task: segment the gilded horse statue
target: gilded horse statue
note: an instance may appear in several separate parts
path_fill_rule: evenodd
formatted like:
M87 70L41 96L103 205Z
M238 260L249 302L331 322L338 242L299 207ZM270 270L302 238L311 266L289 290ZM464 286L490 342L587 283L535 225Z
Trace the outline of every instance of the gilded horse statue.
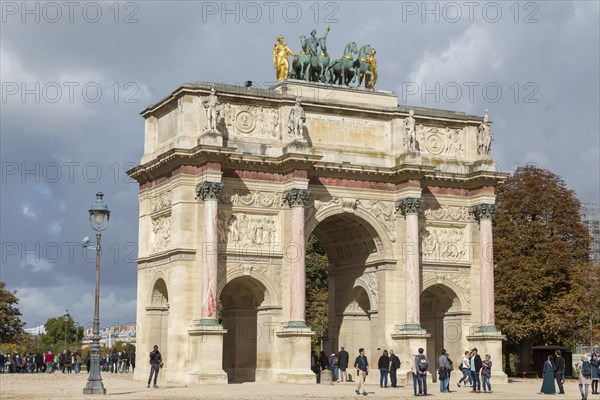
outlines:
M340 85L343 84L348 86L352 78L356 75L355 66L354 67L355 62L351 54L357 54L357 46L355 42L351 42L346 45L342 58L332 61L326 69L325 74L326 83L332 83Z

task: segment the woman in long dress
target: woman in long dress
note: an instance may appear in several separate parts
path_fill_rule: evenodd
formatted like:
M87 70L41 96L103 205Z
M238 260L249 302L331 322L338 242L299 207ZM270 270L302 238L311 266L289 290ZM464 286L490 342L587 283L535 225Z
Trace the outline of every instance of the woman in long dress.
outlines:
M553 356L549 355L547 360L544 364L543 371L543 382L541 390L541 393L546 394L556 394L555 382L554 377L554 373Z

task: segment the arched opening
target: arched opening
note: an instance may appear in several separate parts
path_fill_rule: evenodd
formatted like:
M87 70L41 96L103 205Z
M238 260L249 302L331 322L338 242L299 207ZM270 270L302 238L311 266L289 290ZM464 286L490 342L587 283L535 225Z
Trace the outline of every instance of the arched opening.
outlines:
M455 363L455 368L457 368L463 355L464 350L462 347L462 319L463 315L459 299L453 290L442 284L436 284L423 291L420 301L421 303L421 324L426 331L431 335L428 339L427 344L427 355L430 361L430 371L433 377L434 381L437 380L438 359L442 349L445 349L450 357Z
M168 369L168 348L167 344L169 324L169 314L168 291L165 281L161 278L158 278L154 285L151 294L150 306L146 307L148 332L150 343L151 346L158 345L162 356L164 367Z
M365 348L367 356L374 356L377 345L372 338L376 337L377 327L377 309L376 304L378 285L376 268L383 255L382 243L376 231L368 222L352 213L340 213L326 218L317 224L312 233L307 249L311 250L312 241L317 240L325 251L327 261L326 274L327 283L322 298L322 314L310 319L315 310L310 310L311 304L307 304L307 323L317 332L313 346L322 349L328 354L339 351L340 346L344 346L351 353L355 352L361 347ZM307 254L308 291L312 290L311 271L311 255ZM311 293L307 292L307 302L311 300ZM318 324L324 325L321 329Z
M270 318L268 307L263 307L267 293L264 285L257 280L249 276L242 276L234 279L227 283L220 294L220 305L221 323L227 331L224 337L223 350L223 369L227 374L229 383L251 382L257 380L257 370L265 370L270 368L269 337L268 333Z

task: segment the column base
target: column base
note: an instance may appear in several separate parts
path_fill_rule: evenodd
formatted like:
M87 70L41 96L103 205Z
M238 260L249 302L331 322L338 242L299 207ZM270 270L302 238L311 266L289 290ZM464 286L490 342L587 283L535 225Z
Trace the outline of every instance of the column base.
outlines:
M494 326L481 326L476 328L476 330L472 335L466 336L471 348L477 348L479 354L483 360L486 354L490 354L491 360L494 364L496 366L502 367L502 342L506 340L506 337ZM493 367L491 379L492 384L508 384L508 378L502 369Z
M104 395L106 394L106 390L103 385L102 381L88 381L85 388L83 390L83 394L86 395Z
M396 327L396 332L391 334L392 339L400 341L398 350L396 350L396 355L401 359L401 366L397 373L398 384L401 386L412 386L412 373L411 369L414 364L414 358L417 353L419 348L423 348L426 355L427 351L427 340L431 335L424 330L420 324L406 324Z
M311 338L315 333L304 323L304 327L293 326L295 321L291 321L284 328L276 332L276 335L279 339L279 358L278 363L280 368L275 374L275 381L283 383L310 384L314 384L316 380L315 374L310 370Z
M227 374L222 369L223 364L222 360L223 350L223 336L228 332L218 322L216 319L202 319L195 322L192 326L188 328L188 333L190 337L190 369L185 378L185 383L218 384L228 384Z

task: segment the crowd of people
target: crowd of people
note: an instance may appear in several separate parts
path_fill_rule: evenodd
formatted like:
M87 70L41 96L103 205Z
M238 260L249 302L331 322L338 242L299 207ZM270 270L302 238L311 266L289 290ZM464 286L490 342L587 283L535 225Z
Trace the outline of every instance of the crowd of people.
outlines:
M367 395L364 384L365 379L369 372L369 366L368 359L363 348L359 349L359 353L350 369L349 354L342 345L340 352L328 355L322 350L318 356L314 350L311 356L311 368L317 377L317 383L320 379L321 371L330 370L334 381L338 383L343 382L353 382L351 370L356 370L356 385L355 393ZM460 367L463 376L457 383L457 387L470 387L472 392L481 394L482 388L484 393L492 393L491 380L492 363L491 356L487 353L482 360L476 348L465 352ZM379 383L381 388L397 388L397 373L401 366L401 361L391 348L390 350L384 350L378 360L377 367L379 371ZM427 377L430 368L429 359L424 353L424 348L419 348L410 367L412 373L414 396L427 396ZM454 364L446 350L442 349L438 361L437 375L440 393L451 392L450 377L451 373L454 369Z
M80 350L73 352L66 350L61 353L54 354L50 351L44 353L30 354L26 354L22 355L18 353L10 354L0 354L0 373L53 373L59 371L63 373L73 373L77 374L81 373L82 364L85 364L88 372L90 369L90 353L83 357ZM135 365L135 354L128 354L126 351L118 352L114 349L111 354L108 354L100 358L100 366L102 371L115 373L120 372L122 373L133 372Z
M578 384L582 400L588 400L589 388L591 385L592 394L600 394L598 389L600 378L600 357L593 352L589 358L585 353L581 355L581 359L575 367L579 375ZM540 393L545 394L556 394L556 384L559 389L559 394L564 394L565 366L565 362L560 350L556 350L555 356L549 355L543 366L543 381Z

